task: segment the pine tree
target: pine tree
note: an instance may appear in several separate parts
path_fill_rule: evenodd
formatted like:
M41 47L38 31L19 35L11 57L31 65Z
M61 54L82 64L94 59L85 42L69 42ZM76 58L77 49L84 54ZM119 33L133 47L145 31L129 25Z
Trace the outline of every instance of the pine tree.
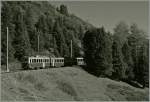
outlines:
M127 24L124 22L122 21L118 23L114 29L114 34L113 38L114 36L114 40L118 40L121 46L121 48L129 35L129 28Z
M69 15L68 11L67 6L63 5L60 5L60 13L61 13L67 16Z
M99 29L94 29L90 31L88 31L86 32L84 37L83 39L83 43L85 56L85 60L87 64L89 71L93 73L97 76L107 76L111 75L112 67L111 68L111 63L109 63L108 56L109 56L110 61L111 59L111 46L107 46L110 39L106 36L107 34L104 29L103 27Z
M25 61L25 57L28 56L29 50L30 50L30 46L29 39L26 27L24 22L24 18L23 13L21 8L18 8L16 17L15 21L16 29L15 27L16 31L15 36L13 43L13 45L16 51L14 55L15 55L15 59L16 57L19 61L23 62Z
M131 54L131 47L127 44L129 43L125 42L122 48L123 60L127 65L126 67L125 65L126 69L126 76L127 76L129 80L133 79L134 75L133 70L133 62Z
M144 88L146 85L147 82L148 84L149 76L148 78L149 74L149 61L148 63L149 59L148 61L147 48L146 47L148 46L144 45L142 46L141 46L139 50L141 51L139 51L138 62L138 66L136 70L135 68L136 75L137 76L135 76L137 81L143 85Z
M119 47L120 47L119 44L119 42L115 41L114 40L112 47L112 53L113 63L112 61L113 65L113 69L114 71L112 76L116 79L120 79L118 80L123 79L125 78L125 74L126 70L124 65L125 65L122 59L121 55L121 51Z
M1 55L2 59L1 62L2 64L6 64L6 54L7 42L6 44L7 40L7 30L6 30L8 26L9 32L9 39L8 37L9 41L8 47L9 49L8 48L9 52L8 50L9 54L8 52L9 55L9 62L15 61L14 60L14 55L15 51L12 45L12 43L14 36L15 31L14 30L13 18L12 11L11 7L8 7L11 5L7 4L9 3L3 2L1 13L1 47L2 51L1 49L2 53Z

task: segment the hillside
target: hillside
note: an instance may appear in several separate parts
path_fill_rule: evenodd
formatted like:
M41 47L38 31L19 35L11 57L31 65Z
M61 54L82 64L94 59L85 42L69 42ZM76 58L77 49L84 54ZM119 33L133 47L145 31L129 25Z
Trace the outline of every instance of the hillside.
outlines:
M85 31L93 27L92 25L86 22L78 17L74 14L70 14L69 11L66 6L62 4L60 7L56 7L52 5L47 1L33 2L35 1L16 1L12 2L6 1L2 1L2 11L1 15L2 31L1 30L2 37L2 64L6 64L6 41L7 41L6 36L7 34L6 29L8 26L9 32L9 62L13 62L14 60L18 60L22 62L24 61L24 56L40 54L49 55L49 53L51 53L56 56L70 56L70 45L71 39L73 42L73 56L80 56L81 48L81 40L83 37ZM39 40L39 50L38 47L38 38Z
M1 79L2 77L2 89L1 87L2 100L20 101L24 100L25 101L29 100L32 101L36 100L41 101L47 101L52 100L50 101L57 100L55 101L65 100L63 101L69 100L69 101L73 100L77 101L78 100L86 100L90 101L97 100L106 101L110 100L112 101L119 100L123 101L124 100L141 101L148 100L148 88L142 89L135 88L123 82L118 82L105 78L98 78L89 74L81 69L76 67L66 67L64 68L47 69L27 71L8 73L3 73Z

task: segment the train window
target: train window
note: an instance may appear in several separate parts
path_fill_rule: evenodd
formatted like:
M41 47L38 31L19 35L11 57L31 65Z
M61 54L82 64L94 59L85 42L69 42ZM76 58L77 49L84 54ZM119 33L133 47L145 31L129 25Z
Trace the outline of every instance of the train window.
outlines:
M32 63L34 63L34 59L32 59Z

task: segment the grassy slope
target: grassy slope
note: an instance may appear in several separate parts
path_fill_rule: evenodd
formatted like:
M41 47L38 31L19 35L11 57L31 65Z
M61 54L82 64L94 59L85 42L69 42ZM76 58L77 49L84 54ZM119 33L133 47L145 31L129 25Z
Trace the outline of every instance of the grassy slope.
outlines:
M39 70L27 71L11 73L6 73L2 74L2 88L1 92L2 96L2 100L18 100L16 101L22 100L26 100L24 101L31 100L29 101L37 100L42 101L47 100L106 100L148 100L148 89L138 89L131 86L127 84L122 82L118 82L105 78L97 78L93 76L78 68L66 67L67 68L51 69Z

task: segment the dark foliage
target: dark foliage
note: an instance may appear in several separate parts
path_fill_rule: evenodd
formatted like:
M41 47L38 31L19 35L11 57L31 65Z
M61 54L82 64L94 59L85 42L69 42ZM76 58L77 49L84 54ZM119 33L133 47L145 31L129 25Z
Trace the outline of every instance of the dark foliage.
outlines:
M84 49L85 56L84 57L87 64L88 70L90 70L90 72L97 76L107 76L111 75L112 68L111 63L111 41L108 33L106 32L105 31L103 27L98 29L93 29L89 31L88 31L85 33L83 41Z
M83 68L87 71L97 76L106 76L112 79L124 81L136 86L136 85L141 87L140 83L141 85L142 83L143 87L147 86L148 88L149 82L149 78L148 80L149 72L149 41L144 31L140 30L139 29L136 24L132 24L130 28L124 23L126 22L120 22L116 27L114 30L114 34L111 38L110 34L105 32L104 28L88 30L85 34L83 39L84 51L84 57L87 64L86 68ZM110 74L112 71L112 75Z

